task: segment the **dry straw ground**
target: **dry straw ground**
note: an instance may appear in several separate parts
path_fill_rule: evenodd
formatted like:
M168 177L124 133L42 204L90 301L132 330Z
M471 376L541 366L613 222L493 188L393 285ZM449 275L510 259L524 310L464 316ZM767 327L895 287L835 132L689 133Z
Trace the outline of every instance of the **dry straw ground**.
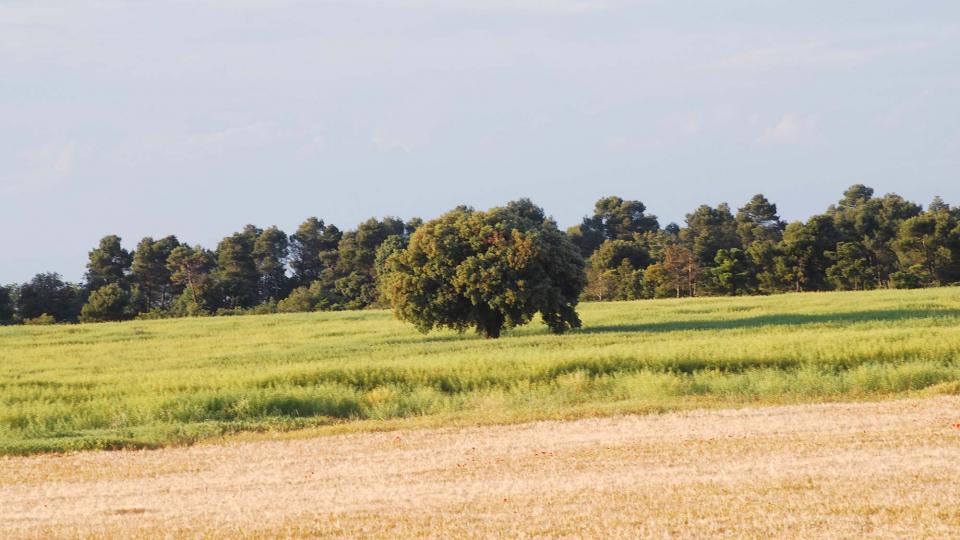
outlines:
M97 452L0 458L0 536L7 538L61 536L90 537L271 537L276 536L455 537L719 537L861 538L866 537L960 538L960 396L945 396L871 403L804 405L691 412L485 427L426 429L284 440L232 441L150 451Z

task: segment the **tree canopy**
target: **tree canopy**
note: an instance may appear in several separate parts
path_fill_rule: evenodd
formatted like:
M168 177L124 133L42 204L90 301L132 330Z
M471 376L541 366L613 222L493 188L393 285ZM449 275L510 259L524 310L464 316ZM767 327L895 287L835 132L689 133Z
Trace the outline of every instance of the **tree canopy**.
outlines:
M583 260L577 248L540 209L526 199L484 212L460 207L422 225L411 237L407 247L392 254L387 260L383 286L398 317L413 324L424 333L440 326L462 331L471 327L486 337L498 338L503 330L527 323L538 313L552 332L559 333L582 325L575 309L581 292L586 283Z
M436 287L446 296L427 302L431 290L402 289L411 321L416 313L440 326L503 329L522 324L539 312L554 330L575 327L574 298L598 301L709 295L773 294L786 292L928 287L960 284L960 208L936 197L925 207L893 193L880 195L864 184L854 184L823 212L789 224L780 217L778 206L762 194L754 194L734 212L728 203L699 205L680 225L671 223L662 228L642 201L612 196L600 198L579 224L562 233L540 208L524 199L482 213L464 206L426 224L418 218L370 218L345 231L316 217L307 218L289 237L280 227L248 225L223 237L214 250L181 242L176 236L144 237L128 252L118 235L104 235L89 252L83 283L68 283L55 273L40 273L26 283L0 286L0 324L118 320L134 317L164 317L387 307L396 301L390 276L402 262L423 287L446 278L457 286ZM411 265L414 255L430 263L420 269ZM443 274L443 264L455 265L459 273ZM571 245L583 260L577 263L568 250Z
M109 235L102 238L98 246L89 253L89 261L87 265L86 284L91 289L96 289L111 283L123 283L132 263L132 255L121 246L121 238L115 235Z
M118 321L133 318L138 311L136 304L140 300L137 288L133 292L126 290L117 283L110 283L94 291L90 295L86 304L82 307L79 320L83 322L95 322Z

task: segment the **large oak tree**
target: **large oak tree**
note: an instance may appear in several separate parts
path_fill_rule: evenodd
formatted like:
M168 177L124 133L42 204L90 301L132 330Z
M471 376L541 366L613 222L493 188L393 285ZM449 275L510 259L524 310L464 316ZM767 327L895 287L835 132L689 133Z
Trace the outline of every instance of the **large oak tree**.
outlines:
M546 325L556 334L582 326L575 307L586 282L583 259L578 249L544 212L527 200L521 200L484 212L460 207L422 225L411 237L407 248L397 251L387 259L382 279L385 292L399 318L412 323L424 333L441 326L463 331L471 327L485 337L496 338L504 330L528 323L538 312Z

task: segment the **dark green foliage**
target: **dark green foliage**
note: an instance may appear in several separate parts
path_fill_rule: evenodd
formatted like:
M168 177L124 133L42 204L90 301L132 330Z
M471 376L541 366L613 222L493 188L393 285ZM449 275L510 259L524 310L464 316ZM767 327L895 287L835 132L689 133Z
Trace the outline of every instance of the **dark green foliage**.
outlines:
M404 226L405 230L405 236L408 237L411 235L424 223L422 219L418 217L414 217L407 221Z
M588 257L606 240L630 240L636 235L659 230L659 225L656 216L645 214L646 208L642 202L633 200L626 200L614 196L600 199L596 202L593 215L584 218L581 224L568 230L571 239L580 249L584 257Z
M174 301L167 314L168 316L177 317L196 317L210 315L212 307L216 305L215 303L196 295L191 288L186 288ZM219 308L214 312L219 312L224 308Z
M34 321L76 322L86 302L84 321L285 311L337 310L387 306L390 290L383 286L395 260L407 251L414 232L429 225L433 234L438 234L437 223L456 215L471 223L505 216L506 229L521 234L498 239L494 247L477 246L484 236L468 242L467 236L488 234L489 223L471 230L461 223L447 225L458 230L435 250L457 249L462 251L450 264L464 265L457 282L473 313L472 326L503 329L527 321L527 311L506 312L540 294L541 279L547 291L558 277L534 263L488 283L477 281L498 268L498 259L527 246L553 242L556 228L539 207L524 198L485 214L463 206L427 225L417 218L405 222L397 218L370 219L345 232L316 218L309 218L289 237L275 226L263 229L250 225L220 241L215 252L180 243L175 236L142 239L133 253L124 250L117 235L104 236L90 253L83 287L66 283L56 274L40 274L27 284L0 287L0 324ZM583 300L621 300L708 295L776 294L785 292L927 287L960 284L960 210L937 196L926 209L895 194L876 196L872 188L858 183L845 190L840 201L806 220L786 224L779 216L777 205L758 193L732 215L728 204L703 205L686 216L685 227L672 223L662 228L641 202L608 196L597 201L592 214L560 236L590 262L579 274L562 258L557 272L567 272L574 283L585 274L589 283L581 290ZM561 314L557 327L571 326ZM432 313L437 321L448 314ZM535 231L523 228L533 222Z
M407 248L388 257L383 285L398 317L412 323L424 333L438 326L462 331L472 327L486 337L498 337L503 330L528 323L538 312L549 328L556 333L581 326L575 308L586 281L583 260L577 248L538 207L525 200L483 212L461 207L421 226L412 236Z
M377 249L390 236L406 237L406 227L403 221L397 218L387 217L381 221L371 218L359 225L355 231L349 231L344 234L339 244L339 255L337 263L337 271L344 275L357 272L369 275L373 275Z
M307 286L320 278L324 270L332 267L336 264L338 248L342 235L339 229L333 225L326 225L322 220L312 217L302 223L298 228L296 233L290 236L289 242L290 256L290 266L293 272L293 279L302 286Z
M940 196L935 196L934 198L928 207L928 212L934 213L938 213L942 211L950 212L951 208Z
M385 239L383 243L377 248L375 258L374 268L376 276L381 276L387 272L387 261L393 254L403 250L408 244L408 239L397 235L391 235Z
M747 248L746 252L754 273L752 280L757 292L763 294L772 294L790 290L793 283L787 269L793 266L792 261L783 253L782 244L768 240L766 241L755 241Z
M837 290L863 290L871 287L875 280L875 270L871 265L865 248L859 242L839 242L835 251L825 253L835 263L827 269L827 277Z
M7 325L14 322L15 309L10 287L0 286L0 325Z
M126 276L130 269L133 259L132 255L121 247L121 238L115 235L110 235L102 238L96 248L89 253L89 261L87 265L86 284L89 290L95 290L105 285L113 283L126 284Z
M735 219L726 203L722 203L715 208L703 204L694 212L686 216L687 228L680 230L680 237L683 243L691 250L701 266L708 266L712 265L719 251L723 249L741 248L740 238L737 232L737 224Z
M960 282L960 213L937 197L924 214L921 207L892 193L876 198L872 188L858 184L846 189L841 200L822 214L788 225L780 219L776 205L758 193L732 217L725 203L714 208L704 205L688 216L684 229L672 224L659 231L633 235L629 241L646 250L651 260L644 266L631 265L643 272L640 296L645 298L707 294L768 294L791 291L841 290L944 285ZM580 226L570 229L583 245L590 244L590 286L586 289L585 299L625 299L622 283L636 284L626 271L613 272L621 259L600 232L601 228ZM596 234L592 241L584 235L592 230ZM694 261L687 259L684 249L693 254Z
M415 218L405 223L398 218L388 217L381 220L371 218L358 225L357 229L342 234L335 226L327 225L315 218L307 219L290 238L290 265L294 275L291 282L301 284L292 291L287 299L278 303L278 311L312 311L318 309L359 309L383 304L378 278L387 257L393 252L405 246L410 235L423 221Z
M180 293L181 289L171 279L172 273L167 263L174 249L181 245L176 236L168 236L155 241L150 237L144 237L135 249L132 266L132 280L139 288L143 296L146 309L166 310L170 307L175 297Z
M948 209L941 208L938 212L928 212L904 221L901 227L896 249L902 265L906 267L918 267L922 269L922 278L924 285L942 285L960 282L960 219Z
M131 319L139 312L143 299L138 288L135 287L131 290L127 290L116 283L110 283L92 292L89 297L87 302L83 307L79 318L80 322L97 322L118 321Z
M590 259L590 267L600 270L611 270L620 267L625 261L634 268L644 268L652 262L646 250L639 242L623 240L607 240L593 254Z
M17 314L21 320L37 318L44 314L52 316L57 322L75 322L79 315L81 307L85 300L83 292L78 286L64 282L58 273L43 273L35 276L29 283L23 284L20 288L17 300Z
M581 224L567 228L567 235L580 251L582 256L587 258L604 242L605 238L601 232L591 227ZM584 218L585 222L588 219Z
M874 193L874 189L861 184L856 184L851 186L845 191L841 200L838 205L840 209L846 209L855 208L868 202L872 197Z
M589 286L584 290L583 297L590 300L634 300L642 297L642 281L643 271L652 261L647 251L640 241L616 240L608 240L603 242L590 258L587 271Z
M838 242L855 242L862 248L860 255L865 259L865 264L870 267L871 282L863 284L863 288L883 287L887 286L890 274L897 269L897 258L893 244L897 237L900 225L904 221L920 214L921 208L897 195L889 194L881 198L872 198L873 190L861 185L855 185L847 190L843 200L836 206L829 209L827 214L833 216Z
M371 218L359 225L355 231L349 231L343 235L339 244L335 268L320 277L328 291L328 298L334 299L336 307L342 309L358 309L377 304L381 298L378 276L378 253L381 257L380 266L384 263L381 247L386 245L385 250L394 251L401 246L405 246L412 232L423 223L417 218L408 223L394 217L387 217L382 220Z
M321 282L315 282L309 287L299 287L295 289L284 299L279 302L277 308L278 312L292 313L293 312L311 312L329 306L323 306L325 295Z
M758 241L780 242L782 235L785 224L779 217L776 204L771 203L763 194L757 194L743 207L739 209L736 216L737 232L741 240L741 245L745 248Z
M201 247L193 248L188 245L184 244L177 247L172 251L167 264L171 274L171 281L184 291L176 298L172 307L175 313L181 315L197 315L220 306L217 296L217 286L213 273L216 267L216 261L212 252Z
M582 296L583 300L632 300L644 298L644 267L635 267L627 259L623 259L620 265L611 269L596 268L591 266L587 268L588 284L583 291Z
M788 225L784 233L783 247L784 255L784 267L788 269L788 278L795 283L797 291L812 290L829 290L826 271L832 262L827 253L836 246L838 237L833 221L828 215L813 216L807 223L794 222Z
M216 276L222 298L222 306L232 308L245 308L255 305L259 299L259 275L254 257L254 245L262 230L252 225L247 225L243 231L224 238L218 245L216 251L217 267Z
M371 272L363 271L353 271L342 277L336 279L334 287L334 298L339 309L361 309L376 303L380 295L376 278Z
M255 240L252 253L259 280L258 293L260 303L285 297L289 290L289 279L286 275L288 252L288 239L286 234L275 226L273 226L261 232Z
M711 270L713 281L712 285L715 292L728 295L742 295L752 293L751 279L752 271L748 255L742 250L738 248L732 248L728 250L723 249L718 252L715 260L716 266Z
M926 270L920 265L915 265L890 274L892 287L899 289L916 289L921 288L930 281L930 277Z

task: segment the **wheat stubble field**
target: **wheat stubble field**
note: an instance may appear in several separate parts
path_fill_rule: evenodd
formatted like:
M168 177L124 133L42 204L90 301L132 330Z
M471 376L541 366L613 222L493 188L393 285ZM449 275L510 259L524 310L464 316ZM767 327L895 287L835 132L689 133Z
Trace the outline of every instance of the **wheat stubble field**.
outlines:
M689 412L480 427L409 430L284 440L234 441L152 451L89 452L58 456L10 457L0 460L0 520L5 538L80 537L383 537L759 537L826 538L913 537L944 538L960 536L960 407L956 395L869 403L804 405Z
M446 331L422 336L381 310L47 327L0 328L0 537L523 537L608 536L637 537L960 537L960 288L585 304L583 330L557 337L534 324L492 341Z

